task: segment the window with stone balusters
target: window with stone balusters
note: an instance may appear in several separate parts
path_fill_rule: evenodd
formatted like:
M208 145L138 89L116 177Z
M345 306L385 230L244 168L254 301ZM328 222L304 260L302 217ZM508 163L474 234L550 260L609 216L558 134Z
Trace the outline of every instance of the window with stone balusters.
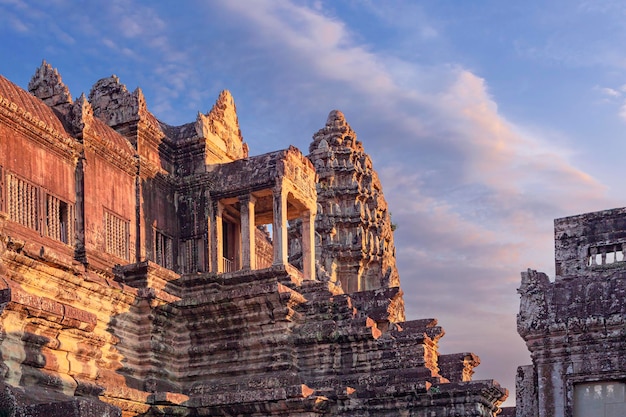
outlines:
M74 206L52 195L47 194L45 208L46 212L45 223L46 227L45 232L48 237L55 239L69 245L73 245L74 235Z
M47 192L39 186L12 173L8 173L3 177L0 171L0 177L4 178L7 182L0 182L0 209L7 211L10 220L37 231L42 235L62 242L68 245L74 245L74 205Z
M172 245L173 239L160 231L155 229L154 232L155 239L154 246L154 262L166 268L171 269L173 268L173 250Z
M204 272L207 266L206 263L205 247L204 240L200 235L195 237L192 237L181 240L179 244L179 263L182 273L187 273Z
M104 217L105 229L105 251L110 254L129 261L129 237L130 221L123 218L109 211L105 211Z
M7 180L7 211L10 220L34 230L40 231L39 221L40 191L38 187L28 181L13 174L8 174L6 178Z
M197 248L195 239L187 239L181 241L181 246L180 246L182 262L181 261L182 273L191 273L197 271Z
M586 261L587 265L591 267L598 266L607 266L618 263L623 264L626 260L625 253L626 243L620 243L600 245L592 246L588 248L588 253Z

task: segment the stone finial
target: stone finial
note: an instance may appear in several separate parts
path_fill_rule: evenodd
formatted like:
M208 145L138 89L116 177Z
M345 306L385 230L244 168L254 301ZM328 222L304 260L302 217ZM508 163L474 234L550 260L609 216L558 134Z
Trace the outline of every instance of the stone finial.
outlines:
M69 89L63 82L58 70L54 68L44 60L31 79L28 85L29 92L41 100L47 105L64 113L72 103L71 95Z
M248 148L243 139L239 125L234 99L228 90L223 90L220 94L215 104L207 114L198 113L195 126L196 132L199 137L205 138L218 147L223 150L233 159L240 159L248 156Z
M354 149L362 150L361 143L356 138L356 134L347 121L343 113L338 110L332 110L329 114L324 128L320 129L313 137L313 141L310 145L309 152L312 152L318 148L326 150L326 146L334 147L339 146ZM325 144L321 142L327 142Z
M329 114L327 119L326 126L339 126L346 125L347 123L344 115L341 111L337 110L332 110Z
M81 139L83 131L89 129L93 121L93 110L84 93L83 93L70 108L68 114L67 119L73 134L77 136Z

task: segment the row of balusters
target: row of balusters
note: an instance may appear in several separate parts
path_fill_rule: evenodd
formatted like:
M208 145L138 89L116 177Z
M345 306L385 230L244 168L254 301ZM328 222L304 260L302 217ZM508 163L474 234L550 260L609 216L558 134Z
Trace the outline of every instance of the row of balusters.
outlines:
M587 263L588 266L613 264L619 262L625 262L624 254L626 251L626 243L607 245L589 248Z

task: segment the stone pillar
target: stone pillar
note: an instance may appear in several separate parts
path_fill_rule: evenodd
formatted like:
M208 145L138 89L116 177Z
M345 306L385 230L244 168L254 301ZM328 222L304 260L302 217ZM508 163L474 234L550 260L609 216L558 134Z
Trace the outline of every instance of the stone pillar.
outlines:
M273 240L274 258L273 265L288 264L287 228L287 195L282 188L282 186L277 186L273 193L273 223L272 230Z
M537 389L538 385L537 375L533 365L518 366L516 380L516 416L523 417L534 417L539 415L538 405L537 401L538 397Z
M234 270L238 270L242 269L242 259L241 255L242 249L242 231L240 222L233 225L233 233L232 237L233 241L233 252L232 256L233 266Z
M84 165L85 157L83 151L77 161L75 173L76 204L75 213L75 242L70 242L75 244L74 258L83 264L87 264L87 261L85 245L85 219L84 215L85 209L85 198L84 175ZM0 184L4 180L0 177ZM8 210L5 206L5 209L8 214ZM4 174L1 171L0 169L0 174Z
M223 206L217 201L211 201L210 208L211 223L210 232L211 264L211 272L218 273L223 272L223 239L222 216Z
M141 215L143 210L142 187L142 180L140 174L141 167L140 163L139 156L135 155L137 166L137 172L135 176L135 194L136 192L135 201L135 262L138 263L146 259L146 238L147 236L145 222L145 217ZM132 253L131 258L132 260Z
M308 210L303 213L302 220L302 258L304 279L316 280L315 257L315 212Z
M241 255L242 269L247 270L252 270L256 269L255 227L255 205L256 199L250 195L239 196L239 198L241 209L240 208L241 230Z

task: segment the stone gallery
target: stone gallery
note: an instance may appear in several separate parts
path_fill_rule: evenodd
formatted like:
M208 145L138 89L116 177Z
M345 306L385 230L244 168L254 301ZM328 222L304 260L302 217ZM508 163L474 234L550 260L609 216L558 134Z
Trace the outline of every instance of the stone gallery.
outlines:
M27 92L0 75L0 416L9 416L455 416L494 416L508 393L493 380L472 381L473 368L480 363L475 353L439 354L438 341L445 333L434 318L405 321L403 297L396 268L392 224L380 182L369 157L341 112L332 110L325 124L313 137L307 157L294 147L251 157L240 131L233 97L224 90L210 112L183 126L169 126L149 112L141 90L129 92L116 76L98 80L88 95L73 99L57 71L44 62L32 78Z

